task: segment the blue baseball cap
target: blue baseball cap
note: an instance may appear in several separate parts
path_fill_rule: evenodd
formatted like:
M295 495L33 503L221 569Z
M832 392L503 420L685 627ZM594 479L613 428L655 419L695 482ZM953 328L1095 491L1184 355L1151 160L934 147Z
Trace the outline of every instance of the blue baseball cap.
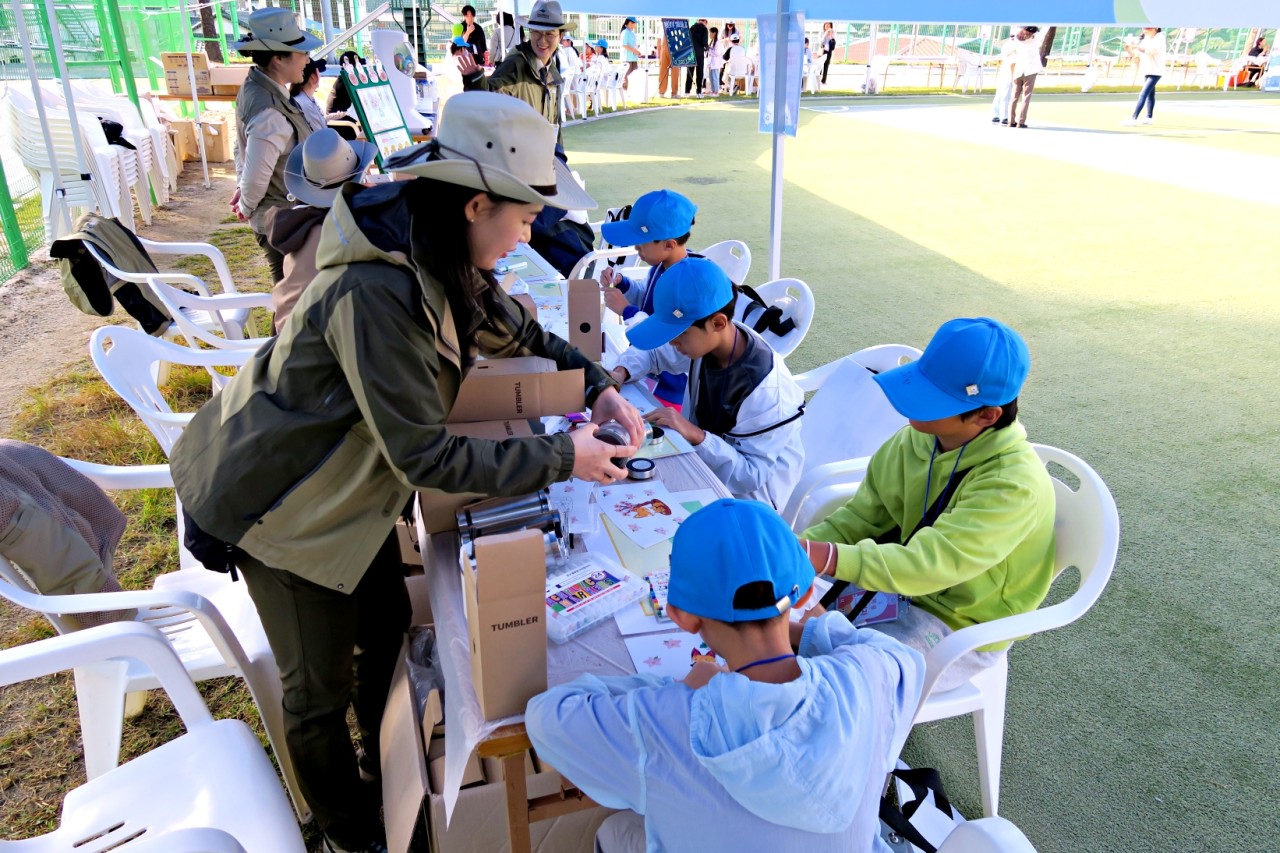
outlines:
M928 421L951 417L985 406L1002 406L1017 398L1029 371L1030 357L1026 344L1014 330L997 320L983 317L954 319L943 324L934 335L920 359L874 376L891 404L900 414L912 420Z
M635 17L627 16L624 21L624 25L630 23L638 23Z
M452 38L452 44L460 47L470 47L469 43L466 39L459 35Z
M641 350L653 350L671 341L700 320L729 304L733 299L733 285L722 269L714 262L705 258L687 257L666 270L654 285L653 313L646 319L627 330L626 335L631 344Z
M607 48L608 44L605 39L601 38L595 43L597 47L602 48Z
M766 619L783 614L798 604L813 584L815 573L798 540L780 516L765 503L749 500L721 499L696 511L682 524L673 539L667 602L691 614L728 623ZM754 607L737 607L734 600L740 586L761 580L773 586L768 603Z
M689 199L678 193L665 189L646 193L635 202L627 219L603 224L601 234L613 246L632 246L648 242L679 238L690 232L697 208Z

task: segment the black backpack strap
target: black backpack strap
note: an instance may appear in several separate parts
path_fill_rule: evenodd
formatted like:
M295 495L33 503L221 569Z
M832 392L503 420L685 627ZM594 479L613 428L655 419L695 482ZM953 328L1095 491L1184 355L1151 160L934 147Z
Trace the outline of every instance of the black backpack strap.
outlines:
M743 322L748 323L757 334L761 334L767 331L780 337L785 335L797 328L793 318L782 319L782 309L776 306L769 306L754 289L744 284L739 284L738 289L748 296L749 302L744 311ZM758 313L759 317L752 324L751 317Z
M896 769L890 772L891 780L896 777L909 787L914 799L898 807L887 794L881 798L879 818L895 832L925 853L936 853L937 848L933 845L911 824L910 819L924 802L929 792L933 791L935 808L954 820L954 815L937 770L932 768Z

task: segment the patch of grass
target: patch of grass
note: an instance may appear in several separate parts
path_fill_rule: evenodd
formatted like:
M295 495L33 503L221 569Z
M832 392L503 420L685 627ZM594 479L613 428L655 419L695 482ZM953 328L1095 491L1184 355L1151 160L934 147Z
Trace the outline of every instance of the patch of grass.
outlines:
M272 285L269 268L266 264L261 247L257 244L254 233L247 225L234 224L230 227L219 228L209 235L208 242L221 250L231 271L234 284L238 290L249 292L268 292ZM172 266L178 270L200 277L216 292L218 280L212 263L204 256L184 256L172 262ZM223 222L239 223L234 217L228 217Z

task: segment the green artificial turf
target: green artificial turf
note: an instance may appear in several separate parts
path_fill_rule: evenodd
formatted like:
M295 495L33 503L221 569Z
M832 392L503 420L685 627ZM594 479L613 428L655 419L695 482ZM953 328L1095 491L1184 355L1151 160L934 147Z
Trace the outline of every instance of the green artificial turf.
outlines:
M1279 764L1275 613L1280 601L1275 543L1280 539L1280 408L1274 371L1280 362L1280 301L1277 297L1277 201L1253 203L1039 155L1031 130L1019 151L902 130L852 116L804 112L798 138L787 140L782 274L806 280L819 302L813 329L788 363L797 373L877 342L924 344L938 324L954 316L989 314L1009 322L1027 338L1034 361L1020 410L1033 440L1068 449L1090 463L1111 487L1122 518L1121 554L1112 581L1098 604L1081 622L1015 645L1011 658L1001 809L1043 851L1262 849L1280 837L1273 768ZM752 106L709 105L640 113L566 129L568 156L602 206L617 206L659 186L684 191L700 205L691 247L731 238L746 240L755 254L750 284L767 280L770 138L758 133ZM1252 93L1215 100L1195 93L1187 99L1257 110L1258 119L1173 117L1148 131L1183 146L1179 169L1209 171L1224 150L1269 157L1280 170L1280 99ZM916 729L904 754L909 764L938 766L965 815L980 815L972 723L963 718ZM1112 130L1132 108L1132 97L1037 97L1030 119ZM989 120L987 99L946 99L961 119Z

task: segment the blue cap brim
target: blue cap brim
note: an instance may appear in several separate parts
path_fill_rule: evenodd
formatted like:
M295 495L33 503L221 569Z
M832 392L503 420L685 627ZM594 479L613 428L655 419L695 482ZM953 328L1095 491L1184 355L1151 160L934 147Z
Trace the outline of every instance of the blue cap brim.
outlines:
M642 350L653 350L669 343L693 325L696 318L681 319L677 320L650 316L626 331L626 336L631 345Z
M601 234L605 240L614 246L633 246L659 239L651 236L647 233L640 231L639 225L628 220L604 223L601 227Z
M922 421L931 421L954 416L979 408L980 404L965 400L960 400L942 391L921 372L919 360L872 376L896 411L908 419Z

